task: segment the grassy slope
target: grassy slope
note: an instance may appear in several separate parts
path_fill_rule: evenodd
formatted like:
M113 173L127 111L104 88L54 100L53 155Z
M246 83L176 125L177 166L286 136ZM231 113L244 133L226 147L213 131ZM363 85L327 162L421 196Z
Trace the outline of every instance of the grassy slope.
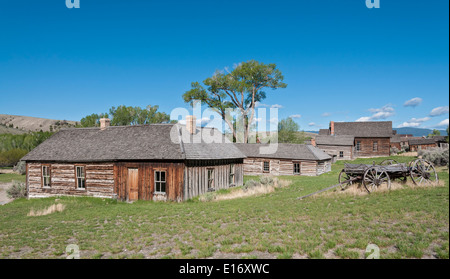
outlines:
M449 257L449 195L448 172L440 172L441 179L445 180L445 187L405 189L362 196L342 195L329 195L313 197L299 201L295 198L336 183L338 173L344 164L340 162L333 166L333 172L317 177L288 177L294 181L291 186L263 196L216 202L156 203L143 201L132 204L92 198L62 198L58 201L66 205L66 211L45 216L33 217L26 216L30 209L42 209L54 204L55 198L26 200L22 199L0 207L0 258L65 257L65 246L72 243L79 244L82 257L103 258L141 257L172 258L236 257L281 258L313 257L362 258L369 243L379 245L381 258L394 258ZM407 161L411 158L397 157L401 161ZM357 160L368 164L372 160Z

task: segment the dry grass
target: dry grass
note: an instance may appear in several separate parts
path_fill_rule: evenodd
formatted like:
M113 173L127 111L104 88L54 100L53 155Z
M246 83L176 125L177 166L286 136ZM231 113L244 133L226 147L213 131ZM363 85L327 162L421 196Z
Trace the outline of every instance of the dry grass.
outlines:
M426 188L433 187L440 187L445 186L445 181L439 180L437 184L429 185L431 184L416 185L410 180L405 181L407 182L403 182L396 180L391 182L391 187L392 188L388 189L386 184L384 184L380 187L376 189L376 193L383 192L394 191L407 188L416 189ZM329 191L322 194L321 196L343 195L356 196L363 196L369 194L361 183L355 183L343 190L339 187L334 191Z
M403 152L405 153L397 154L396 156L411 157L417 157L418 155L418 153L416 152Z
M253 196L268 194L274 192L276 188L281 188L289 186L292 182L291 181L279 179L275 177L273 185L267 185L259 184L258 186L252 187L246 190L239 188L234 189L228 193L215 195L212 200L215 201L228 200ZM200 197L199 201L208 201L208 199L204 197Z
M57 212L61 212L65 209L65 205L64 205L60 203L58 204L54 204L45 209L36 211L33 209L26 215L28 216L43 216L51 214Z

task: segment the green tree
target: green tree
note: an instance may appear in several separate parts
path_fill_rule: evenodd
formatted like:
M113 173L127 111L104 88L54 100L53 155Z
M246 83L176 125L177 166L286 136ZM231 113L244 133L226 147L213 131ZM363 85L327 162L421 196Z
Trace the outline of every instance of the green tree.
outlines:
M289 117L280 121L278 124L278 142L281 143L303 143L305 139L303 132L299 132L300 127L293 119Z
M163 112L158 112L159 106L155 105L155 106L148 105L144 110L144 108L127 106L122 105L118 107L112 107L110 110L110 114L112 117L111 121L111 125L116 126L137 125L159 123L166 123L170 121L170 116Z
M434 129L432 133L427 136L430 137L430 138L436 136L440 136L441 134L439 130L435 129Z
M266 92L263 90L270 89L284 88L288 85L282 82L284 78L281 72L277 69L275 64L266 64L253 60L247 62L243 62L238 65L230 72L226 69L226 73L218 71L211 77L203 81L204 87L198 82L191 83L191 89L183 94L184 102L193 104L194 100L199 100L218 113L227 124L233 135L233 138L237 138L236 130L233 124L233 121L227 113L227 109L237 109L241 117L244 130L244 142L247 142L250 128L250 123L253 123L255 103L262 100L266 97Z
M108 118L108 114L107 113L99 114L94 113L92 114L87 116L81 119L80 123L81 125L81 127L98 127L100 126L99 121L102 118Z

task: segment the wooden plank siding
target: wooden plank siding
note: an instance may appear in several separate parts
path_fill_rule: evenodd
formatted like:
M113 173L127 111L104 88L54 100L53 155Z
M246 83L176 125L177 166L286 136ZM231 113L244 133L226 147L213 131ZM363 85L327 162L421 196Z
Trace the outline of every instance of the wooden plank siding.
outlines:
M317 144L317 147L329 155L335 159L333 160L352 160L353 158L353 146L347 146L327 145ZM343 157L340 157L340 152L343 152Z
M92 163L81 164L55 163L33 163L29 162L27 165L27 179L28 197L47 197L65 195L83 196L106 197L110 198L114 196L114 167L112 163L104 163L100 164ZM75 166L85 166L85 173L86 185L85 189L78 189L76 183ZM50 178L50 187L44 187L42 183L42 166L44 165L49 166L51 175Z
M244 161L244 174L257 176L262 175L271 175L275 176L292 175L315 176L319 175L323 173L331 170L331 160L319 161L324 163L319 168L318 161L306 160L297 160L279 159L257 158L245 158ZM265 161L270 163L270 172L268 173L263 171L263 165ZM300 174L294 174L294 163L300 163Z
M183 193L184 171L185 164L181 162L172 162L168 163L164 162L119 162L114 164L114 174L115 178L114 191L117 195L117 198L121 200L130 200L130 189L127 189L128 169L138 169L138 195L137 199L142 200L160 200L179 201L183 200ZM155 193L155 185L154 181L155 171L166 171L166 185L165 187L166 193L164 194Z
M355 148L354 153L355 157L368 157L389 156L390 154L390 138L356 138L355 136L355 142L354 144ZM373 143L376 142L378 147L376 151L373 150ZM361 149L357 151L357 142L360 142Z
M433 144L414 144L409 146L410 150L411 151L415 152L416 151L430 149L438 147L439 146L435 143Z
M216 162L206 161L201 162L189 163L184 171L185 175L184 200L190 199L197 196L207 193L209 191L215 191L235 186L242 186L243 184L244 171L242 159L236 161L220 160ZM208 189L208 169L213 170L213 189ZM235 173L234 184L229 184L230 174L230 165L234 164Z

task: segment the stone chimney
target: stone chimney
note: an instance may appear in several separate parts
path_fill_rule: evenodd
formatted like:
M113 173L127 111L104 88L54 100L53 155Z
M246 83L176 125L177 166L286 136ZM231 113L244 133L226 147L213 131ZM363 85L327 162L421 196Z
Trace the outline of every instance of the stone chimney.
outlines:
M334 124L336 123L334 121L330 121L330 135L334 135L335 133Z
M315 138L311 138L311 144L312 146L316 146L316 142Z
M187 115L186 118L186 128L189 133L193 135L194 134L196 133L196 117L193 115Z
M110 119L108 118L101 118L100 121L100 128L101 130L105 130L106 128L110 126Z

